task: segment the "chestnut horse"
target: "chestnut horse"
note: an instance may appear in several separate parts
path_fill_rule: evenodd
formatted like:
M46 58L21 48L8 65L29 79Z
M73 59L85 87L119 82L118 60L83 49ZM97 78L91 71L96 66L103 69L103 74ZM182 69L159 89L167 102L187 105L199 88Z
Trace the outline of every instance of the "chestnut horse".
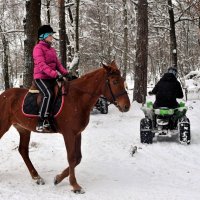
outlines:
M67 157L69 165L64 171L55 177L54 182L56 184L60 183L63 179L69 176L69 181L75 193L82 193L83 191L81 186L77 183L75 175L75 168L80 162L82 157L81 152L81 133L86 127L89 122L90 112L100 96L103 95L122 112L127 112L130 107L130 101L124 86L124 80L120 74L115 62L113 61L110 65L106 65L87 74L78 79L71 81L68 86L68 94L64 96L64 105L62 110L55 119L56 124L58 128L58 132L62 134L63 136L67 152ZM0 95L0 138L7 132L11 125L12 125L16 128L20 135L19 151L33 179L39 184L44 184L44 180L40 176L34 167L29 157L29 152L28 148L30 139L31 131L36 131L37 118L33 118L25 117L22 112L22 104L24 97L28 91L22 88L13 88L5 91ZM67 87L66 81L63 86Z

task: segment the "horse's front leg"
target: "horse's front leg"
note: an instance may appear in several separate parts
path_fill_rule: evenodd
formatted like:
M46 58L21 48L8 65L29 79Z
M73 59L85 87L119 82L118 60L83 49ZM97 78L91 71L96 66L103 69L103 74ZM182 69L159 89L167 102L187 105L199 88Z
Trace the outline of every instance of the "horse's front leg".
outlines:
M68 176L69 176L69 181L73 188L73 191L76 193L84 193L84 192L81 186L77 183L75 175L75 168L80 162L82 157L81 150L81 134L80 134L76 136L72 135L71 137L67 136L67 137L64 136L68 157L69 167L65 169L62 173L56 176L54 182L56 184L60 183L62 180Z

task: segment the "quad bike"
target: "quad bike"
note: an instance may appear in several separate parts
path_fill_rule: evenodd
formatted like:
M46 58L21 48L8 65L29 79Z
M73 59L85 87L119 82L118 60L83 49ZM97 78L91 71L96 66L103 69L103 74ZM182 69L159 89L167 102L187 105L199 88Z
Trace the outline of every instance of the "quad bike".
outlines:
M141 119L140 124L140 137L141 143L153 144L153 138L162 136L166 137L170 137L173 135L177 135L178 133L180 143L190 144L191 137L190 134L190 122L188 118L186 116L187 108L183 102L179 103L179 107L175 109L171 109L164 107L159 108L154 110L152 102L147 102L145 106L141 107L145 115L145 118Z
M107 114L108 112L108 107L109 103L107 99L103 96L100 96L95 105L94 108L98 110L98 112L99 110L101 114Z

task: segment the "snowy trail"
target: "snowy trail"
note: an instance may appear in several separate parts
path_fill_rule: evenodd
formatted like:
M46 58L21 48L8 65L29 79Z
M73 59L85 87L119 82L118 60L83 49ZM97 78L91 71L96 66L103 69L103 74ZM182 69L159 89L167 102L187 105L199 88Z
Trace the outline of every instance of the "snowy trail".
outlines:
M200 143L199 124L200 101L189 101L187 106L194 107L187 112L191 122L192 139L191 146L181 145L176 138L166 141L158 141L151 145L144 145L140 143L139 128L139 122L143 115L139 104L133 103L131 109L128 113L120 113L113 105L109 106L109 112L107 115L97 114L91 114L91 118L90 123L83 133L82 142L82 150L83 158L81 164L76 168L77 179L87 193L81 195L76 195L71 192L71 188L67 179L55 187L53 181L54 176L64 169L67 163L64 143L61 135L57 134L52 135L48 134L41 134L33 133L30 145L30 155L31 159L39 173L45 179L46 184L42 186L38 186L31 178L17 150L19 137L13 127L4 135L0 142L0 200L33 200L52 199L101 200L169 200L200 200L200 183L199 179L200 175ZM132 157L130 154L131 146L137 146L138 150Z

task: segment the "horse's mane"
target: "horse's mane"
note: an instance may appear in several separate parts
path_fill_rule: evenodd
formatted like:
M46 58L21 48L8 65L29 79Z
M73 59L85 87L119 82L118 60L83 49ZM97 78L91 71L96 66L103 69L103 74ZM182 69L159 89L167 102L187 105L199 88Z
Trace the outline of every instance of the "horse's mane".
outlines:
M103 68L105 67L100 67L95 69L94 69L89 72L88 72L77 79L73 80L71 83L71 85L73 85L81 82L91 78L92 77L94 77L96 73L101 71L105 71L107 70ZM120 70L117 68L111 68L113 67L109 68L109 73L108 71L106 72L110 75L120 75Z
M89 72L88 72L77 79L73 80L71 83L71 85L82 82L83 81L92 77L94 77L94 75L98 72L96 71L100 71L105 70L101 67L99 68L94 69Z
M92 76L98 71L101 71L99 70L104 68L100 67L99 68L93 69L86 73L81 76L80 78L88 78Z

